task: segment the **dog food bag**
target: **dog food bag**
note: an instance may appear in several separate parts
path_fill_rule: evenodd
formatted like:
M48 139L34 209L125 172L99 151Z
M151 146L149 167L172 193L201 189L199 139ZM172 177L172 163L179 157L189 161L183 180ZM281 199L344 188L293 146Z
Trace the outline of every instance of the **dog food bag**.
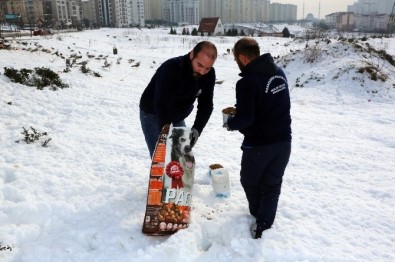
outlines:
M194 157L190 145L190 128L182 127L175 127L167 125L163 127L159 136L153 156L150 170L146 210L142 229L143 233L150 235L169 235L187 227L190 223L191 201L192 197L191 193L194 179L195 163Z

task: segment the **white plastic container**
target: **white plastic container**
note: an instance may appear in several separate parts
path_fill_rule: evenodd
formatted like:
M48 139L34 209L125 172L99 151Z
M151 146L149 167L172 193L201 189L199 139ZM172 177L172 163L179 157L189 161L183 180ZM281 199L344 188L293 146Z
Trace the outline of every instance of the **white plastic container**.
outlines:
M228 117L229 119L229 114L227 114L223 113L223 124L227 123Z
M229 197L230 195L230 182L228 170L225 168L218 168L210 171L212 184L216 197Z

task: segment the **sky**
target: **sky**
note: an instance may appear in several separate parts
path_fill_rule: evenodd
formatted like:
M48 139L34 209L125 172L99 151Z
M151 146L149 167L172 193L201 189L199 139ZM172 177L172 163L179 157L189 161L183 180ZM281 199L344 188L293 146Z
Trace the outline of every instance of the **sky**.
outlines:
M238 38L169 35L170 28L115 29L104 28L96 30L56 34L52 36L26 36L10 40L8 50L0 49L0 262L59 262L158 261L237 262L290 261L385 261L395 261L394 245L395 239L395 87L394 66L379 58L372 48L395 55L395 41L391 38L358 41L359 48L354 44L334 38L324 41L266 37L257 39L262 53L271 52L287 75L290 92L293 139L291 157L285 173L276 219L272 228L264 232L260 240L251 239L250 227L254 221L248 210L247 201L239 180L242 136L239 132L230 132L223 128L222 109L235 104L235 87L240 71L232 56L227 53ZM169 58L186 54L201 40L210 40L218 47L219 56L214 65L218 82L214 92L214 112L193 149L196 165L191 204L191 222L189 227L169 236L147 236L141 232L145 214L151 161L140 126L138 105L141 94L158 67ZM4 73L4 66L20 70L42 67L52 69L69 88L55 90L40 90L12 82ZM216 197L208 167L213 164L220 164L229 172L231 192L227 198ZM38 141L28 144L24 142L23 128L43 134ZM374 81L361 69L370 65L370 69L377 68L385 81ZM292 34L303 35L303 28L287 25ZM188 127L192 126L196 110L185 120ZM66 70L66 59L75 60L70 70ZM84 74L81 70L82 64L91 72ZM50 139L45 148L41 145ZM113 54L114 46L118 52Z
M357 2L356 0L272 0L271 3L293 4L298 6L298 11L297 18L299 19L303 18L303 3L304 5L304 18L307 14L312 13L314 17L324 19L326 15L336 12L342 12L347 11L347 6ZM321 4L320 15L319 14L319 3Z

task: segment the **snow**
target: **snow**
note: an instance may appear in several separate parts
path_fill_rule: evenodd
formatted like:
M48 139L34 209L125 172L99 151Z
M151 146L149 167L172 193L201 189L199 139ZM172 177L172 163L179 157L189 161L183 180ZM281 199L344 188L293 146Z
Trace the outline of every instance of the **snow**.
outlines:
M222 129L222 109L235 104L235 84L239 78L239 69L227 49L231 49L238 38L168 35L170 29L104 29L37 37L12 38L12 49L0 51L0 243L0 261L269 261L394 261L395 227L395 86L394 67L371 52L359 52L349 42L331 39L330 43L319 41L320 55L311 63L307 63L306 41L271 37L257 38L263 52L271 52L286 72L291 90L293 141L290 162L286 170L275 224L258 240L251 239L250 229L253 219L249 214L245 195L239 181L242 134ZM195 148L196 170L192 202L192 222L190 227L171 236L159 237L146 236L141 231L145 211L150 161L140 126L138 104L141 93L160 64L170 57L186 54L201 40L214 41L220 53L215 65L218 80L225 81L215 86L214 111ZM40 90L11 82L4 74L4 67L22 68L47 67L58 73L69 88L53 91L48 88ZM231 181L231 197L216 198L208 174L208 166L217 162L228 169ZM77 62L88 61L87 67L103 77L82 73L76 64L67 74L62 71L66 68L65 60L55 54L56 50L66 58L73 54L83 55ZM356 70L370 62L388 77L385 82L371 80L368 73L359 74ZM366 40L372 46L395 56L395 38ZM48 133L34 143L26 144L23 140L22 127ZM107 56L108 67L104 67L104 59L95 59L100 55ZM194 111L186 121L190 127L194 119ZM45 148L40 144L48 138L52 139ZM316 46L315 40L310 40L307 45ZM113 55L113 47L117 48L119 54ZM42 48L50 49L51 53L43 52ZM88 52L96 57L88 59ZM366 48L365 41L358 43Z

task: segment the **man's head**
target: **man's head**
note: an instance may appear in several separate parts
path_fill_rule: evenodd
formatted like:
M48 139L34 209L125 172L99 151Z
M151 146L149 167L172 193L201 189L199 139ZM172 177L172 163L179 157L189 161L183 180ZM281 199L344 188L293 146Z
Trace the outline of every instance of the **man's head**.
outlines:
M260 49L258 43L252 38L245 37L247 38L242 38L236 42L236 43L233 49L234 58L242 72L245 67L245 66L260 55Z
M217 50L214 44L208 41L201 41L203 42L199 42L189 54L192 66L193 74L194 77L197 78L201 77L203 75L207 74L211 69L217 57Z

